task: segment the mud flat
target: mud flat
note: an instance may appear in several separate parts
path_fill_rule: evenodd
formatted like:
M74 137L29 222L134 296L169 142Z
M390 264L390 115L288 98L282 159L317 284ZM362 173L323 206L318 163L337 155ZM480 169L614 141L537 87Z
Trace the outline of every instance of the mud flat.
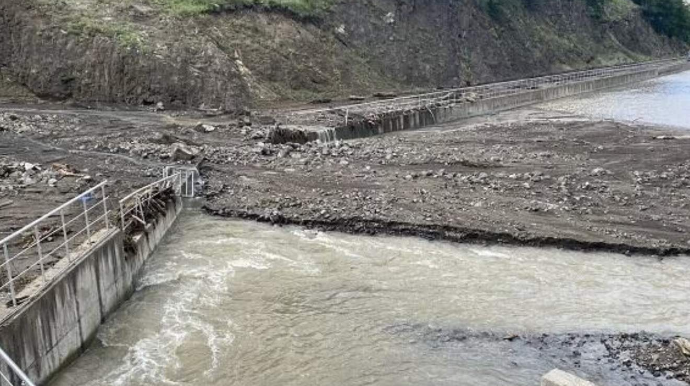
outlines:
M257 142L245 144L256 153L210 155L204 170L209 180L206 209L213 214L350 232L415 235L435 239L549 246L580 249L664 255L686 253L690 250L688 198L690 171L686 150L690 140L685 134L669 130L600 121L590 121L546 112L520 113L526 121L503 120L493 124L449 125L428 131L325 144L273 145Z
M690 252L689 220L690 164L686 153L690 140L686 133L669 129L627 125L532 109L500 114L487 119L447 125L427 130L342 142L273 145L264 141L271 126L263 126L252 118L173 116L139 112L116 112L22 110L0 114L0 126L4 126L2 156L5 163L71 164L94 181L109 178L115 186L136 186L159 176L162 165L173 163L200 164L205 178L205 209L212 214L357 233L414 235L433 239L552 246L567 248L664 255ZM35 214L33 203L70 191L61 178L53 189L47 182L27 186L5 177L3 184L15 187L1 191L2 199L14 201L14 205L3 209L7 219Z

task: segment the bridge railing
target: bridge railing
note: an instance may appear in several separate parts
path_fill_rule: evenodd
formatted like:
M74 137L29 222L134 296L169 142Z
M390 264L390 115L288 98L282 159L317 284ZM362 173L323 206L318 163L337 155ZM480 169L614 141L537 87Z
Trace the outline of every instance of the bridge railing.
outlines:
M320 109L312 109L295 111L286 115L283 120L286 124L313 122L334 126L348 123L353 119L404 110L422 109L441 104L448 104L471 103L475 100L495 98L527 92L531 90L548 88L566 84L639 72L653 69L679 61L680 59L674 58L581 71L496 83L484 85L451 89L384 100Z
M0 386L36 386L31 380L11 358L0 348Z
M49 212L43 216L1 240L0 247L4 258L0 264L0 292L10 295L6 306L16 306L28 296L22 296L21 291L36 280L46 284L55 274L47 271L64 257L71 261L83 244L95 242L102 231L110 228L108 217L109 212L105 188L106 182L102 182Z

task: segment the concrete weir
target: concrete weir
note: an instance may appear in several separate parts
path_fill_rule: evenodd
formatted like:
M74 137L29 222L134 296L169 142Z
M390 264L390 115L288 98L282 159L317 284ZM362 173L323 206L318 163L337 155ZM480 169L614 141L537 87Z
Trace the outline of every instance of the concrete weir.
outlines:
M478 100L474 102L436 106L432 106L428 108L396 112L386 114L375 121L361 121L348 125L335 127L335 137L341 140L359 138L399 131L417 129L429 126L507 110L608 88L626 85L654 78L659 76L658 70L648 70L641 72L622 75L606 78L579 82L529 91L513 95Z
M290 140L276 142L287 142L291 141L302 142L320 140L326 142L337 139L343 140L368 137L398 131L419 129L425 127L522 107L609 88L619 87L690 69L690 63L677 63L671 65L612 76L568 83L524 91L516 94L480 99L469 102L453 103L449 102L439 103L420 108L397 110L378 115L375 119L356 120L345 125L330 127L288 129L284 127L280 136Z
M26 374L37 384L44 384L57 372L81 354L93 339L100 325L120 304L131 296L135 289L134 284L144 264L176 219L183 205L179 197L168 202L166 211L148 224L145 230L133 236L129 245L125 248L127 235L118 229L112 229L98 242L90 247L86 252L39 294L4 320L0 326L0 345ZM11 373L5 369L1 370L6 374Z

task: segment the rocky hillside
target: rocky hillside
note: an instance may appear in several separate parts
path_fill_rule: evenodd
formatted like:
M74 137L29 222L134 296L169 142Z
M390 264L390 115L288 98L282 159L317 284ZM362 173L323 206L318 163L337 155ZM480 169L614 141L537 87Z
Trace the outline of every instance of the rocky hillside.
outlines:
M254 3L250 0L219 4L201 0L0 0L0 71L38 96L82 101L126 103L135 105L163 103L166 107L221 108L229 110L289 100L298 101L379 91L464 85L675 55L685 52L685 44L655 33L632 0L614 0L595 16L586 0L505 0L500 2L485 0L299 0Z

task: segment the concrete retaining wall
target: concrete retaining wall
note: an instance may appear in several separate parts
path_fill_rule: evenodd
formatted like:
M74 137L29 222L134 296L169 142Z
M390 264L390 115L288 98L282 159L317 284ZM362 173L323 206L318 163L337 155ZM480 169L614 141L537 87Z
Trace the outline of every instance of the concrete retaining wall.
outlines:
M44 384L57 372L82 353L93 339L101 323L125 300L134 292L134 283L146 261L176 219L182 205L180 201L169 203L166 215L160 216L145 232L133 237L136 253L125 254L124 234L118 229L112 231L95 245L29 303L0 325L0 345L28 375L33 380L39 384Z
M417 129L432 125L439 124L476 116L513 109L543 102L599 90L627 85L658 77L662 74L667 74L687 70L690 66L682 64L667 67L661 70L655 69L600 79L571 83L544 89L537 89L518 94L479 100L473 103L453 104L421 110L413 110L390 113L373 122L359 122L326 130L330 131L327 136L343 140L372 136L397 131ZM316 140L324 137L324 133L309 132L309 140Z

